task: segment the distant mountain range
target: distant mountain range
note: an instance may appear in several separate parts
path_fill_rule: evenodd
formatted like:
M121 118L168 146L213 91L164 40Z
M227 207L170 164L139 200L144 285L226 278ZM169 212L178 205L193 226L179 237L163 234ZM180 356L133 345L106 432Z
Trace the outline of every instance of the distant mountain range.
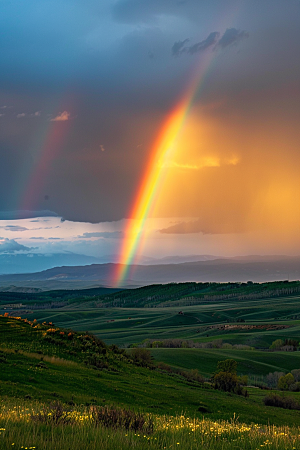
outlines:
M35 253L4 253L0 254L0 274L30 273L64 265L72 266L85 265L102 262L99 258L70 252L62 253L45 254Z
M300 280L300 257L280 256L258 256L254 255L228 258L219 258L206 255L202 260L185 262L145 265L136 265L131 268L130 280L125 283L123 287L129 287L160 283L196 281L214 281L219 282L238 281L242 282L249 281L262 282L288 279L295 280ZM52 288L60 288L64 285L70 287L110 286L113 273L116 269L116 264L112 263L75 266L67 266L57 267L34 273L12 274L0 275L0 286L12 284L16 286L29 286L43 288L43 286L55 286Z

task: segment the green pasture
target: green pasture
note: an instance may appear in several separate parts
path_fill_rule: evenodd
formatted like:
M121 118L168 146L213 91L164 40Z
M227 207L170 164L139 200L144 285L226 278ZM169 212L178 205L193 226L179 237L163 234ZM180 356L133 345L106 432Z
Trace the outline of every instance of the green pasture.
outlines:
M262 400L266 393L254 388L249 389L249 398L215 390L208 384L200 384L196 382L189 382L183 377L177 374L168 374L157 369L138 366L117 350L106 346L106 351L101 360L107 363L106 368L98 368L85 363L93 351L92 341L83 334L75 334L71 342L65 334L62 338L60 330L56 331L57 338L53 340L45 339L48 326L36 327L19 320L0 317L1 340L0 359L0 394L3 399L15 398L27 401L36 400L44 402L59 400L65 403L73 403L81 405L96 405L112 404L144 411L149 413L175 415L184 412L192 417L202 417L204 413L212 420L230 420L234 413L244 423L258 422L264 424L270 423L279 425L286 424L300 426L300 411L283 410L264 406ZM288 394L300 399L300 393L290 393Z
M45 320L54 322L57 326L66 327L81 331L88 330L108 343L126 347L134 343L140 343L146 339L189 339L200 342L220 338L225 342L236 344L244 344L259 348L268 348L275 339L300 338L300 296L295 296L266 299L242 301L235 300L228 301L208 302L199 305L180 307L150 308L90 308L86 303L67 306L57 309L21 311L22 317L36 318L40 322ZM269 329L243 329L242 324L251 325L267 325L271 324L289 326L286 328L273 330ZM216 327L223 324L232 324L237 326L232 330L221 330ZM184 314L179 314L180 310Z
M271 372L290 372L291 370L300 368L300 352L270 352L254 350L197 349L191 348L152 348L150 351L155 363L163 362L174 368L183 369L197 369L203 376L210 377L215 370L218 361L229 359L233 359L237 361L237 369L239 375L266 375Z

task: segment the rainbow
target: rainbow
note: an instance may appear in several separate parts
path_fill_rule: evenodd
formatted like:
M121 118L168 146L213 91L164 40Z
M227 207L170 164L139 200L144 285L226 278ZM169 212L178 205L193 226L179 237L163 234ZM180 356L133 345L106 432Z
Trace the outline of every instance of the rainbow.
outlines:
M70 121L54 121L48 120L41 129L38 137L33 149L35 160L26 176L26 185L21 200L19 209L22 211L34 211L41 200L42 192L53 163L63 146L65 139L70 127Z
M153 208L157 195L165 177L167 164L171 160L174 155L177 139L182 129L191 107L194 99L203 85L210 66L216 52L207 52L196 69L184 93L181 98L167 116L153 145L148 164L139 187L138 191L129 215L130 219L124 233L125 233L121 246L120 256L113 278L113 285L120 286L127 277L131 266L135 263L136 256L143 236L145 221L149 216Z

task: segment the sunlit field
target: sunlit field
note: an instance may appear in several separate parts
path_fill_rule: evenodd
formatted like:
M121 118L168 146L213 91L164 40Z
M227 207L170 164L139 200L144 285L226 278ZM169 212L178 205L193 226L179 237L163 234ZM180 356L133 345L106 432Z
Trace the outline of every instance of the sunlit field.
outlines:
M71 408L58 417L52 412L47 412L48 418L44 416L44 404L32 403L28 405L2 401L0 417L1 438L1 449L62 449L122 449L168 449L172 448L191 449L247 449L251 450L264 448L283 450L294 450L299 448L300 442L300 428L265 426L257 424L246 425L239 422L237 417L233 416L231 421L214 421L207 419L196 419L185 415L169 416L147 415L144 420L153 422L153 430L131 429L130 425L121 423L116 426L104 425L97 422L94 415L93 407L77 407ZM43 420L38 420L39 414L43 416Z

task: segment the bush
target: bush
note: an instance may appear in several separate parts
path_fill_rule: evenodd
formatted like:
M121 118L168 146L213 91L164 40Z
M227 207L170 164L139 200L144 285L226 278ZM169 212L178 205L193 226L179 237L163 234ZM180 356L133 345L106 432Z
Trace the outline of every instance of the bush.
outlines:
M284 397L277 394L270 394L265 397L263 401L266 406L280 407L286 409L291 409L298 410L300 409L300 405L294 398L288 397Z
M237 362L232 359L226 359L228 360L218 362L217 367L218 372L213 376L213 386L215 389L222 390L226 392L232 392L239 395L243 395L247 398L249 396L248 392L242 388L241 383L246 384L247 382L247 377L239 377L236 375L237 367Z
M219 361L217 364L217 372L226 372L232 374L236 374L237 370L237 363L235 360L231 359L227 359L223 361Z
M199 373L197 369L192 369L189 371L181 371L180 374L181 375L187 379L189 381L195 381L199 383L204 383L205 380L203 376Z
M171 366L163 362L158 362L157 366L159 370L165 371L171 373L173 370Z
M65 409L61 402L56 401L51 403L47 406L44 406L43 410L37 414L31 416L31 419L35 421L44 423L49 424L53 424L57 425L60 424L64 425L69 424L75 422L74 417L71 416L69 411Z
M238 378L236 375L229 372L222 371L214 375L214 388L220 390L222 390L226 392L235 392L236 389L238 385Z
M150 351L144 348L135 348L131 350L130 354L134 362L140 364L138 365L147 366L145 367L152 365L151 356L151 355Z
M145 433L149 433L153 432L153 421L150 417L146 418L145 416L140 413L137 413L131 410L116 408L92 406L90 409L92 417L92 421L97 425L101 425L106 427L119 428L124 428L128 430L140 431Z

